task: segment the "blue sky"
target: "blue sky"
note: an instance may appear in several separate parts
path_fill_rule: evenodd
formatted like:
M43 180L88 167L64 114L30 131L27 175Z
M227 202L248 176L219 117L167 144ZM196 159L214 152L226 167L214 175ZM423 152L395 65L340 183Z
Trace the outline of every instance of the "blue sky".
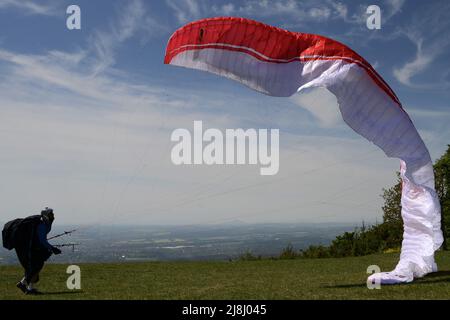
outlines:
M3 199L0 220L35 212L47 204L56 208L61 223L215 223L238 219L249 222L303 221L308 222L356 222L381 220L381 189L394 183L398 160L386 158L382 152L349 129L340 118L334 97L322 89L289 98L267 97L228 80L197 71L171 67L163 64L165 46L171 34L187 22L206 17L230 15L250 18L293 31L322 34L347 44L373 64L398 95L430 150L433 160L440 156L450 141L450 3L446 1L295 1L289 0L257 1L253 0L235 1L170 0L162 1L58 1L0 0L0 149L0 189ZM280 128L280 173L273 177L261 177L255 166L175 167L170 160L170 133L177 128L192 128L192 120L203 120L206 127L227 128ZM366 7L377 3L383 12L381 30L366 29ZM72 3L81 7L82 30L69 31L66 27L66 9Z

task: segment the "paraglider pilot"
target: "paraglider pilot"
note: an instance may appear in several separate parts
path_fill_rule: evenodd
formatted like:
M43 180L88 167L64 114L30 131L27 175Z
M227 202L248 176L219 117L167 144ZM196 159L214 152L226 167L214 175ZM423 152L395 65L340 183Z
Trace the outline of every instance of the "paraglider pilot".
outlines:
M17 287L26 294L39 294L40 292L32 286L39 281L39 274L43 267L46 260L53 254L58 255L62 251L48 243L47 239L47 235L51 230L52 224L54 220L54 216L53 209L47 207L41 211L41 215L31 216L21 220L16 229L15 239L15 250L20 263L25 271L23 279L17 283Z

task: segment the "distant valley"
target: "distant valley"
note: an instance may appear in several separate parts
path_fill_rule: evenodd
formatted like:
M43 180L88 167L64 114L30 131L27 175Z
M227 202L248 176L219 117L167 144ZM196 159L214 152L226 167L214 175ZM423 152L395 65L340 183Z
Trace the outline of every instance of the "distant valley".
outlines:
M235 259L246 252L250 252L254 255L269 256L278 255L288 244L292 244L295 249L302 249L312 244L319 244L328 245L337 235L347 231L353 231L356 225L340 224L248 224L237 221L232 223L216 225L158 226L97 226L81 227L73 226L55 227L50 236L69 230L79 228L75 233L49 241L53 244L79 243L73 252L71 247L64 247L62 256L52 256L51 261L59 263L149 261L198 260L224 260ZM18 263L14 251L8 251L2 247L0 251L0 264L13 264Z

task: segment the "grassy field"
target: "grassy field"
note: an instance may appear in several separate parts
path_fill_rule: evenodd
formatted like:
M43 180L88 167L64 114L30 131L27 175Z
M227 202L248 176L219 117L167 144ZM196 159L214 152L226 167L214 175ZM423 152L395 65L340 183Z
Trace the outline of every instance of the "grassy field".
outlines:
M81 264L81 281L82 289L78 291L71 291L66 288L66 271L67 265L51 264L46 265L42 273L39 288L44 294L40 296L25 296L15 286L22 272L18 266L0 266L0 299L446 299L450 299L450 252L441 252L436 256L441 271L430 275L411 284L390 286L384 286L379 290L369 290L366 286L366 270L369 265L378 264L383 271L391 270L397 262L398 254L387 254L353 258L330 259L276 260L221 262L163 262L108 264Z

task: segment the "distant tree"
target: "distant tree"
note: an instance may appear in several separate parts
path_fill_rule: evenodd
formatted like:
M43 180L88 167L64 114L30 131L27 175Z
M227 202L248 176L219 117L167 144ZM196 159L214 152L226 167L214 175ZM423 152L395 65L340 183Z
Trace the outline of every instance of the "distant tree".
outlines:
M307 248L303 250L300 251L300 253L299 257L306 258L327 258L332 257L331 253L330 252L330 247L322 246L324 245L314 246L312 245Z
M436 162L434 166L436 191L439 197L441 205L441 212L442 210L441 220L442 230L444 234L444 244L443 246L445 250L448 250L448 240L447 238L450 234L450 144L446 151Z
M388 189L383 188L383 192L382 197L384 200L384 205L382 206L383 216L383 223L377 226L377 231L378 233L386 243L386 247L391 248L400 246L402 241L403 229L403 221L401 215L401 200L402 184L399 172L397 174L397 183L392 187Z
M383 214L383 223L394 224L392 225L398 224L402 224L401 209L401 179L399 173L397 173L397 183L392 187L388 189L383 188L383 192L382 197L384 200L384 205L382 206Z
M355 232L345 232L344 234L337 236L330 246L330 254L334 257L340 257L353 256L354 254L354 248L355 240L357 237L357 233Z
M238 260L243 261L250 261L261 260L262 258L262 256L261 255L257 255L257 256L253 254L250 250L246 250L245 252L241 254L238 258Z
M279 257L279 259L294 259L299 257L299 253L296 251L291 243L289 243L287 247L283 249Z

